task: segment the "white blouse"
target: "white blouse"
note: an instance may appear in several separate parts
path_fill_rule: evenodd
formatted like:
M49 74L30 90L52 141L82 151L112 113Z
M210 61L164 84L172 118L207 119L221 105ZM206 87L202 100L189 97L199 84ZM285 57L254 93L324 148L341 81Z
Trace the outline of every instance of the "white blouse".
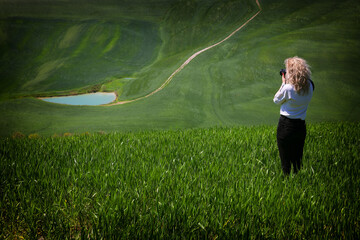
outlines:
M285 84L283 83L278 91L275 95L273 101L277 104L281 104L280 110L280 114L289 118L294 119L300 119L305 120L307 108L313 94L313 87L311 83L308 93L304 95L301 95L296 92L293 85L289 84Z

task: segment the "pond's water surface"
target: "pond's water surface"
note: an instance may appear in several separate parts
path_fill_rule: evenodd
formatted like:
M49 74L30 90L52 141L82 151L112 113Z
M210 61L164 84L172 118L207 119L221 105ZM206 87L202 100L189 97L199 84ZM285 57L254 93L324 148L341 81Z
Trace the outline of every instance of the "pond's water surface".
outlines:
M71 96L58 97L44 98L40 98L43 100L49 102L62 104L73 105L100 105L109 103L113 102L116 98L116 94L114 93L104 93L99 92L95 93L86 94Z

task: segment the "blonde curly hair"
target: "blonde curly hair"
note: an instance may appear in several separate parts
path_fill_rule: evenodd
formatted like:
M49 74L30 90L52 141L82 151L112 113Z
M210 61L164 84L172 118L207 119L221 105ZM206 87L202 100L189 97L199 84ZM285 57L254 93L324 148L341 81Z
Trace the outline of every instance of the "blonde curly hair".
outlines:
M294 86L295 90L298 94L304 95L308 93L310 85L309 79L311 79L311 74L310 67L305 60L296 56L295 57L289 58L284 61L284 62L286 69L286 82L289 83Z

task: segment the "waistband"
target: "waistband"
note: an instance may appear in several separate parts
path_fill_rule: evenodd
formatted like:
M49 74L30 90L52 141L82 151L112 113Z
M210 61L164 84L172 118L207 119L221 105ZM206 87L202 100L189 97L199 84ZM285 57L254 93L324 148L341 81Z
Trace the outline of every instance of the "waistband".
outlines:
M299 119L292 119L287 117L283 115L280 115L280 119L293 122L301 123L305 123L305 120Z

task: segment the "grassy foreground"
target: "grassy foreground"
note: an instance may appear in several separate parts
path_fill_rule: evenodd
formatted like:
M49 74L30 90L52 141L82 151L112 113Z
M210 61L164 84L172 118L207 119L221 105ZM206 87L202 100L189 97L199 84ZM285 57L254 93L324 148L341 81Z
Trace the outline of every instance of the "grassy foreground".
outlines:
M303 167L300 173L286 178L282 174L276 144L276 126L268 126L200 129L179 131L160 131L83 135L76 135L65 137L46 137L6 138L0 139L0 238L62 239L93 238L125 238L129 239L156 238L183 238L222 239L226 238L321 239L357 239L360 235L359 199L360 195L360 123L317 123L308 125L308 132L304 155Z

